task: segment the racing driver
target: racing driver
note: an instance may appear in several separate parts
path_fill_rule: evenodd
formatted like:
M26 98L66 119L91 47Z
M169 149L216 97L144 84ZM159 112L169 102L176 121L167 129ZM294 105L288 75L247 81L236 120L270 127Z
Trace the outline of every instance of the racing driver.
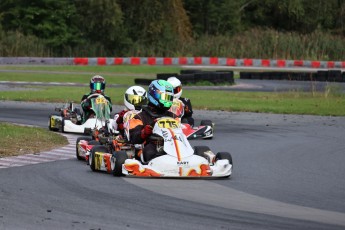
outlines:
M82 99L81 100L81 106L83 110L84 114L83 119L83 123L88 119L89 119L93 112L91 108L92 107L90 98L88 98L89 96L94 95L96 96L100 94L104 96L109 102L110 109L110 113L112 110L112 106L110 97L105 95L104 93L106 85L106 81L105 80L102 76L98 75L96 75L92 77L90 81L90 93L83 95Z
M172 84L174 92L174 98L177 99L181 100L184 105L184 113L181 119L182 124L183 123L187 123L193 127L194 125L194 119L192 116L193 113L192 106L190 99L182 97L181 98L182 92L182 86L181 82L178 78L174 77L169 77L167 80L168 82Z
M149 86L148 91L148 106L142 106L142 111L136 115L130 120L129 127L130 141L134 144L139 144L144 143L143 156L145 162L147 162L154 158L165 154L162 152L158 152L156 144L147 140L147 139L152 133L154 123L156 119L165 116L174 117L174 114L168 111L172 105L173 101L173 88L171 84L165 80L153 80Z

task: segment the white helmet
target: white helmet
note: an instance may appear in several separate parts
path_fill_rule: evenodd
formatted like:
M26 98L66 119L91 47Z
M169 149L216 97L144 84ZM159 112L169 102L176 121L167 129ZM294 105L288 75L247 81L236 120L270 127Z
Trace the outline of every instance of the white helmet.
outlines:
M174 91L174 98L180 98L180 97L182 94L182 86L181 82L178 78L174 77L170 77L166 80L171 84L172 84Z
M132 110L141 110L141 106L147 104L147 93L145 89L143 87L139 86L131 86L131 87L127 89L124 95L124 103L127 109Z

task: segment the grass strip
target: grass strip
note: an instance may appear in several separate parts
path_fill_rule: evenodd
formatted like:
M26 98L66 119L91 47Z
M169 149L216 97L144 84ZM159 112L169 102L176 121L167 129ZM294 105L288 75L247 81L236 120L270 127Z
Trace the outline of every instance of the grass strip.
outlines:
M183 96L191 99L194 109L222 110L227 111L256 112L290 114L326 115L339 116L345 116L345 95L335 88L328 88L323 92L315 92L317 91L305 92L294 91L288 92L243 92L206 90L183 90ZM6 65L0 67L0 81L69 82L88 84L90 77L95 74L102 74L106 79L108 84L134 85L134 79L139 77L142 78L155 79L157 73L179 73L182 68L171 66L128 66L124 65L118 66L41 66L19 65ZM72 101L79 103L82 95L90 91L88 87L40 86L42 87L26 87L27 90L15 91L11 90L7 91L0 91L0 100L28 101L41 102L64 102ZM123 105L123 97L126 87L110 87L108 86L105 93L111 97L113 104ZM42 71L40 72L29 72L31 71Z
M323 92L242 92L231 91L209 90L183 90L184 97L190 98L194 109L231 111L248 112L274 113L283 114L301 114L331 116L345 116L345 95L335 90L330 89ZM42 102L58 102L65 103L69 101L73 101L79 103L81 98L84 93L88 92L88 87L36 87L31 90L15 91L0 91L0 99L4 100ZM113 105L123 105L123 97L126 87L112 88L107 87L106 93L111 97ZM122 109L122 108L114 108L114 112Z
M1 145L0 154L0 158L3 157L12 156L35 153L48 150L66 145L69 143L65 137L42 128L22 126L8 123L4 122L0 122L0 147Z

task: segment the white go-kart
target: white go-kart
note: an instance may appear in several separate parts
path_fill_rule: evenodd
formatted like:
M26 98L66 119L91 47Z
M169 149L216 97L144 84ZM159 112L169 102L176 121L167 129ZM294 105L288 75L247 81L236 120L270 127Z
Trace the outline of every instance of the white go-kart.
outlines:
M66 132L71 133L84 133L88 130L93 129L98 129L103 127L107 125L109 129L112 129L113 119L110 119L110 111L109 102L103 95L99 94L93 94L88 97L91 102L93 114L84 122L82 122L82 115L79 109L75 107L73 103L71 102L67 104L63 107L54 109L61 114L50 115L48 124L49 130L56 131Z
M115 176L150 177L195 178L227 178L232 175L233 163L231 154L227 152L219 152L215 154L206 146L198 146L192 147L183 132L179 121L170 117L158 118L154 125L153 134L149 137L149 141L155 141L157 144L157 150L161 155L147 162L144 158L144 154L141 154L141 159L129 158L126 152L121 151L113 152L110 162L111 169Z

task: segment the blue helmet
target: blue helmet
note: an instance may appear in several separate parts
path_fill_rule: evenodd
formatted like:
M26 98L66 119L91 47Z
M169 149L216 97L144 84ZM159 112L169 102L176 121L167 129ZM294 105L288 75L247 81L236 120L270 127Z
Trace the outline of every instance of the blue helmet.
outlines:
M165 80L153 80L149 86L148 93L148 99L150 103L160 110L169 110L172 105L174 96L173 86L168 82Z

